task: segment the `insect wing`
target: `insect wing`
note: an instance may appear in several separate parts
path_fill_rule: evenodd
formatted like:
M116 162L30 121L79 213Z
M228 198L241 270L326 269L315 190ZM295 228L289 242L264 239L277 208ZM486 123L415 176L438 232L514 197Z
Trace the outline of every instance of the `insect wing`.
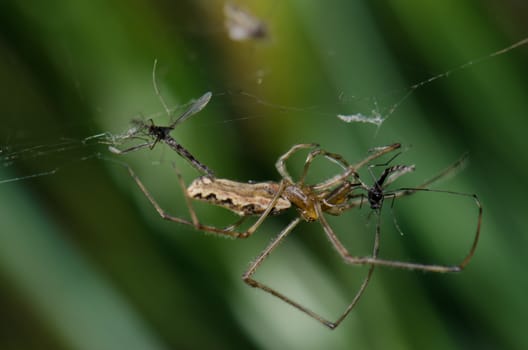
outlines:
M388 169L390 169L389 174L386 179L384 183L384 187L390 184L396 180L403 175L407 173L413 172L415 169L415 165L407 166L399 165L401 166L395 166Z
M212 92L206 92L206 93L193 103L193 105L188 109L180 116L170 125L170 128L174 128L177 124L181 123L190 117L199 112L207 105L210 100L212 96Z

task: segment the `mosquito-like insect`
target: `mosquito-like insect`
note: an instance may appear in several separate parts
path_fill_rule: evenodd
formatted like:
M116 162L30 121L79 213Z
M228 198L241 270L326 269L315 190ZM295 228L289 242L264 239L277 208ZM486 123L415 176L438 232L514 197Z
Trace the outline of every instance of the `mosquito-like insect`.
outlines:
M124 154L146 148L153 149L158 142L162 142L166 144L189 162L195 168L199 171L209 176L214 176L212 170L198 160L185 148L174 139L170 134L178 125L199 112L207 105L212 96L211 92L207 92L198 99L172 123L167 126L161 126L155 125L152 119L149 119L148 123L142 120L136 120L132 122L133 126L123 135L117 137L118 140L135 139L146 140L146 142L122 150L112 146L108 147L111 152L117 154ZM156 80L156 70L157 60L155 60L153 68L152 77L154 90L170 119L172 113L164 100L158 88Z
M380 219L376 227L372 256L362 257L352 256L340 241L323 214L340 215L347 210L361 206L366 196L372 209L380 212L385 197L397 198L410 195L418 191L429 191L425 187L454 170L452 166L431 180L415 188L386 192L384 186L414 168L405 166L394 166L387 168L371 188L361 181L357 173L359 169L380 157L399 148L400 144L380 147L360 162L350 165L342 156L317 148L317 144L299 144L294 146L278 159L276 167L282 178L280 182L243 183L230 180L204 176L197 178L186 188L181 175L177 172L179 185L184 193L191 221L170 215L162 208L131 169L128 170L138 186L163 219L192 226L198 230L219 234L235 238L246 238L252 235L269 215L279 214L294 206L300 215L292 220L271 242L252 263L242 278L250 286L262 289L307 314L331 329L336 328L356 305L370 280L374 267L378 265L408 269L441 272L460 271L465 267L474 254L480 234L482 208L476 195L461 194L475 199L479 211L476 232L473 245L461 264L453 266L428 265L378 259L380 228ZM346 263L358 265L370 265L367 275L350 303L336 321L330 321L272 288L254 279L253 276L257 269L264 261L295 228L302 221L312 222L319 221L330 242ZM224 207L242 217L227 228L220 228L203 224L199 221L191 203L193 199ZM313 160L320 155L341 166L344 171L317 184L309 185L305 184L305 179ZM285 163L293 154L303 149L313 149L307 156L299 181L294 181L288 172ZM247 230L240 232L236 230L250 215L259 217ZM367 195L357 191L367 191Z
M427 187L440 179L449 175L463 166L468 154L464 154L461 158L431 179L414 188L401 188L394 190L386 190L386 187L392 183L401 176L414 171L416 166L398 165L386 167L379 177L372 186L366 185L361 179L357 178L359 185L367 194L354 194L350 196L346 209L350 209L356 207L361 206L366 196L371 209L375 211L378 216L377 231L380 231L380 216L382 207L385 199L389 198L393 201L397 198L411 195L417 192L433 192L472 198L478 209L477 227L473 242L468 254L465 257L458 265L447 265L425 264L368 258L362 258L361 261L348 261L352 263L387 266L404 269L443 273L452 272L460 272L465 268L472 258L474 254L479 240L482 217L482 206L477 195L453 191L432 189ZM398 154L386 163L381 165L386 165L395 158ZM368 168L374 167L379 165L372 165ZM400 229L395 222L398 230Z

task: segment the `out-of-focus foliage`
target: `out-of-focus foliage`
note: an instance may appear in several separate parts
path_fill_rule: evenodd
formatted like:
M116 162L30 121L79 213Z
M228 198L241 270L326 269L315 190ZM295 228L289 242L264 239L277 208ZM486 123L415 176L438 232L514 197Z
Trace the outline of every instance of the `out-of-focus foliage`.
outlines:
M269 38L237 42L230 41L224 28L223 1L49 1L3 1L0 5L0 349L287 349L469 349L526 349L528 316L527 232L525 195L528 191L528 121L528 49L525 45L502 55L488 56L528 35L528 5L521 1L448 1L426 2L376 1L237 1L238 5L266 22ZM359 305L336 331L331 331L287 305L262 292L247 287L239 278L250 262L292 216L271 218L251 239L237 241L218 238L161 220L130 178L123 163L131 165L164 208L175 215L187 217L173 167L179 167L188 183L197 173L163 145L124 156L113 155L94 138L82 143L84 138L104 132L123 133L133 117L153 118L157 124L169 123L150 81L154 58L159 61L158 78L161 92L170 106L180 106L210 90L214 96L206 109L177 128L172 135L220 176L240 180L279 180L273 162L294 143L316 142L354 162L372 147L401 141L406 151L393 162L416 165L418 171L399 182L403 187L421 183L468 151L471 160L465 170L435 187L479 194L484 206L482 238L473 262L458 275L439 275L379 268ZM455 263L466 253L474 231L476 209L460 197L429 193L388 206L382 228L382 256L426 262ZM365 269L344 265L332 250L318 223L302 224L258 272L256 276L333 320L350 300ZM367 255L375 226L366 209L330 222L354 253ZM374 112L390 116L380 128L365 124L345 124L335 115ZM226 224L234 218L224 211L197 205L201 217L206 223ZM323 161L314 162L313 177L334 174L336 170ZM449 75L412 91L412 85L453 69ZM290 162L291 173L300 174L302 156ZM393 217L404 234L396 231Z

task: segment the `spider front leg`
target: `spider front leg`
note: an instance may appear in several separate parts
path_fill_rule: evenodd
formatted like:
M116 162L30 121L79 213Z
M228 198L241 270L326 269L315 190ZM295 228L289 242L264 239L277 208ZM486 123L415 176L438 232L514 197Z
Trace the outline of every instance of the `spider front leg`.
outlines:
M344 158L344 157L338 154L329 152L320 148L309 153L306 159L302 174L297 185L302 186L304 183L305 178L314 159L318 156L322 156L343 168L345 171L344 173L324 182L321 184L317 185L318 190L323 190L333 186L338 183L342 181L353 173L353 171L350 171L350 166L348 162Z
M351 176L365 187L366 187L357 174L357 170L364 166L373 160L378 158L401 147L400 143L396 143L388 146L379 147L373 150L372 154L356 164L350 165L340 155L324 151L320 153L335 163L345 168L344 172L311 187L316 191L322 191L330 188L333 186L341 184L344 180ZM312 152L314 157L315 156L320 154L317 154L318 150ZM310 154L307 163L311 163ZM307 170L307 165L305 165L305 173Z
M309 169L314 159L318 156L323 156L328 159L337 164L345 170L344 173L338 175L318 185L313 187L317 190L325 190L341 182L346 178L354 174L354 170L350 166L346 160L341 155L320 149L317 149L310 152L306 158L304 168L297 186L302 186ZM293 154L303 149L314 148L320 146L317 144L297 144L292 147L277 160L276 165L276 169L283 178L291 183L295 183L291 176L287 170L285 163Z
M277 170L283 179L287 180L291 183L295 183L289 173L286 168L285 162L295 153L303 149L314 148L318 147L319 145L315 143L309 144L298 144L291 147L287 152L280 156L275 165Z

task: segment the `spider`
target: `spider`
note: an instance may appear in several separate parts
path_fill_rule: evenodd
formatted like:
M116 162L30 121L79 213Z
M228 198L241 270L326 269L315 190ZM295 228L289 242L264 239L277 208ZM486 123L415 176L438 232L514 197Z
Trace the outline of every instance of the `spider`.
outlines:
M146 148L153 149L159 141L166 144L189 162L194 168L203 173L210 176L214 176L213 171L208 167L199 161L185 148L174 139L170 134L174 130L176 126L202 110L208 103L212 96L211 92L207 92L199 98L173 122L167 126L161 126L155 125L152 119L149 119L149 124L142 120L135 120L132 122L133 126L123 136L119 136L118 139L149 139L145 142L122 150L110 145L109 149L112 153L119 154L124 154ZM157 60L155 60L152 75L152 80L155 92L170 119L171 113L160 92L156 82L156 73Z
M269 244L251 264L242 277L243 281L250 286L261 289L300 310L329 328L334 329L342 322L358 302L369 282L375 266L380 265L405 269L439 272L461 271L469 262L475 251L480 234L482 208L477 196L447 191L439 191L473 197L478 207L478 223L473 245L461 264L453 266L429 265L379 259L380 222L379 217L375 232L374 244L371 256L363 257L352 256L340 241L323 214L340 215L347 210L361 206L366 197L373 211L378 212L382 209L383 199L388 197L397 198L410 195L418 191L433 191L425 187L455 169L460 164L455 164L429 181L415 188L405 188L389 192L384 187L400 176L414 169L414 166L393 166L386 168L374 185L368 186L358 177L357 170L374 160L401 147L397 142L391 145L377 148L363 160L355 164L349 164L342 156L320 149L317 144L299 144L292 147L277 160L276 168L282 178L279 182L244 183L207 176L198 177L186 188L180 172L176 171L179 184L184 194L191 221L170 215L159 205L130 167L128 171L140 189L163 219L174 222L193 226L195 229L236 238L246 238L252 235L269 215L278 215L292 207L296 208L299 215L290 222ZM265 260L296 227L302 221L312 222L318 221L335 249L346 263L357 265L369 265L370 267L352 301L335 321L330 321L274 289L254 279L253 276L257 269ZM228 227L220 228L203 224L199 221L191 203L193 199L226 208L239 215L240 219ZM319 155L339 165L344 171L320 183L309 185L305 184L305 178L314 159ZM302 173L298 181L294 181L287 170L285 163L293 154L304 149L312 149L307 156ZM235 230L250 216L258 216L257 220L246 230L242 232Z

